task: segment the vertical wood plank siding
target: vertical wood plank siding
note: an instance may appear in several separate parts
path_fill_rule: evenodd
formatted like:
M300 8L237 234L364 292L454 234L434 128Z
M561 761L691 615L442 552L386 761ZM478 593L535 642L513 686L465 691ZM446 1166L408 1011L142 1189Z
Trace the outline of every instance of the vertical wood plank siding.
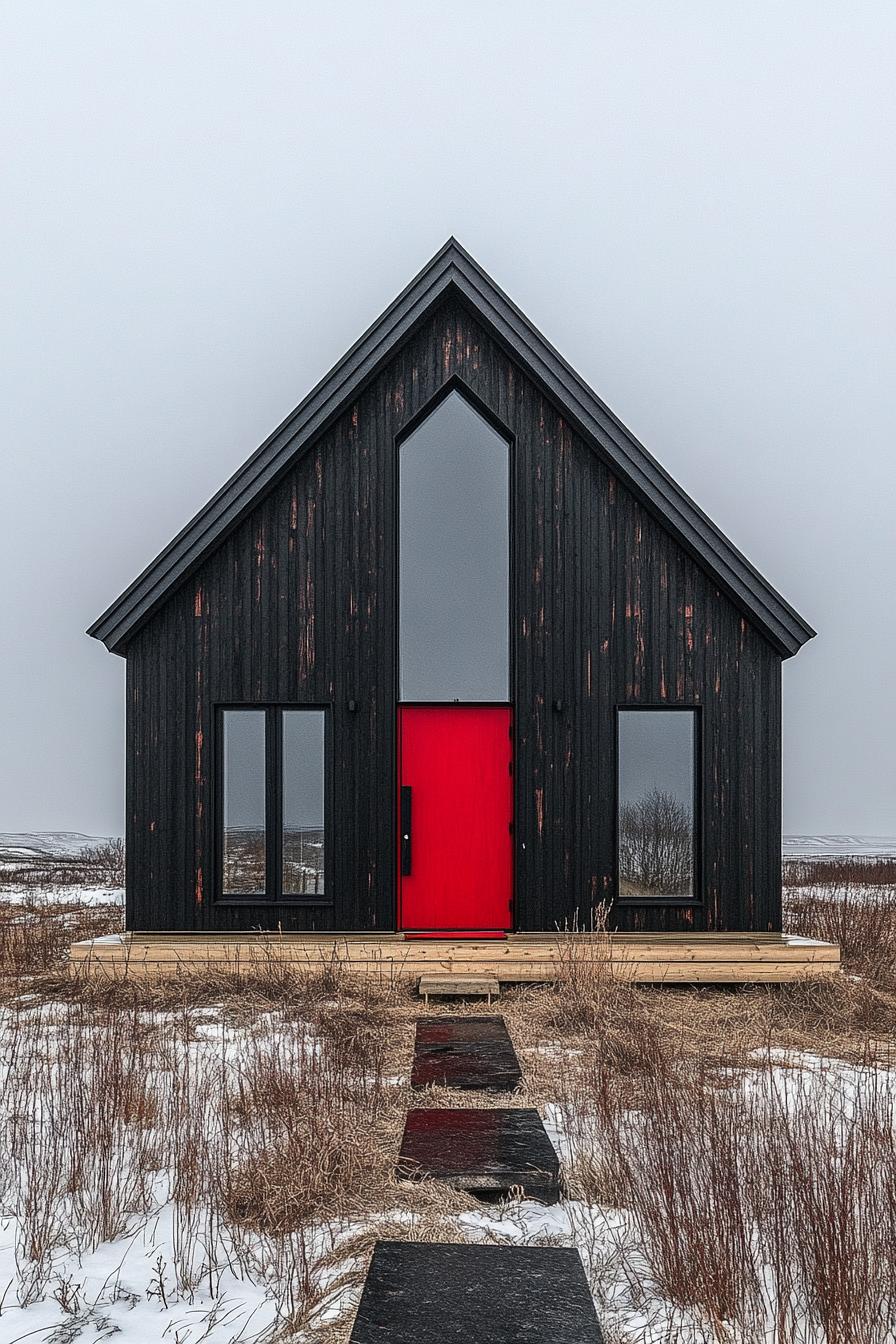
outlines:
M461 378L514 435L512 603L516 766L516 927L522 930L551 929L613 894L616 704L702 705L703 902L680 907L616 904L612 918L621 929L780 929L780 655L610 471L462 305L452 300L427 319L405 346L184 585L144 624L128 647L127 828L129 926L138 929L393 929L394 923L396 436L452 376ZM216 704L252 701L330 705L330 806L326 844L326 905L224 905L215 900L213 763Z

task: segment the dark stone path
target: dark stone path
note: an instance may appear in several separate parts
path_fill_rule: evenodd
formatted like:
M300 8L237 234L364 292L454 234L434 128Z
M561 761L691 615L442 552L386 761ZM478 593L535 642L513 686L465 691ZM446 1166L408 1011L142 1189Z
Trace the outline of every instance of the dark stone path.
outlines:
M571 1249L389 1242L379 1242L376 1246L351 1337L351 1344L498 1344L601 1344L602 1336L578 1252Z
M520 1065L501 1016L472 1017L434 1017L418 1019L411 1082L412 1088L419 1089L432 1085L441 1085L465 1090L508 1091L514 1089L521 1080Z
M559 1198L559 1161L536 1109L413 1109L408 1114L399 1158L398 1175L407 1178L428 1175L485 1199L507 1195L513 1187L520 1187L527 1197L554 1204Z
M571 1248L383 1241L376 1244L349 1344L552 1344L602 1344L601 1332L579 1253ZM559 1197L559 1161L536 1110L505 1108L413 1109L408 1113L398 1166L399 1176L429 1175L488 1199L520 1186L527 1196L554 1203ZM418 1018L411 1083L416 1090L433 1085L493 1092L511 1091L522 1081L521 1068L502 1017L500 1016Z

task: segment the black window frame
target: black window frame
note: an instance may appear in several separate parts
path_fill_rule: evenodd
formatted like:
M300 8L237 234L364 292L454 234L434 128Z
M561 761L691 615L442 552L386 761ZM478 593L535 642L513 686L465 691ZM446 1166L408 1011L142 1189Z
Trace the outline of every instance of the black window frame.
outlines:
M620 703L614 705L613 801L613 889L615 902L628 907L642 907L657 906L688 908L702 905L704 900L703 876L704 872L703 775L703 705L698 703L672 704L661 702ZM692 896L658 895L622 895L619 888L620 730L620 714L631 712L658 712L691 713L693 721L693 803L692 838L693 892Z
M250 906L269 907L273 905L325 908L332 907L332 852L330 833L332 815L332 704L317 702L285 702L269 703L228 701L214 705L214 811L215 859L214 893L216 906ZM323 762L324 812L324 892L304 895L284 892L282 888L283 822L283 713L294 711L322 712L324 728ZM265 715L265 891L261 893L223 893L224 857L224 823L225 713L234 711L256 711Z

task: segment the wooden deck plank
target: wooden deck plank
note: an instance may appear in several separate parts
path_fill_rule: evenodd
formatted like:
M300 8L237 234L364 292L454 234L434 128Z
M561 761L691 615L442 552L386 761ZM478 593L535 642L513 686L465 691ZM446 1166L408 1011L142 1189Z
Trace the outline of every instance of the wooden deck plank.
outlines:
M421 975L487 976L504 983L561 980L569 965L608 964L619 978L640 983L772 983L798 979L806 975L831 975L839 973L840 955L837 945L782 934L622 934L609 937L541 933L511 935L505 940L407 940L400 934L335 933L289 934L180 934L135 932L74 944L71 949L72 972L134 977L169 976L204 969L243 971L271 962L312 970L336 960L358 975L415 980Z
M331 935L325 940L309 940L305 935L254 937L222 941L215 937L170 938L149 941L140 935L126 935L126 943L91 943L97 953L127 945L132 954L139 951L155 956L173 953L183 958L233 954L294 956L301 953L316 957L343 954L353 960L381 958L421 961L439 961L448 957L502 961L542 960L547 952L585 958L593 947L595 955L634 958L646 955L672 958L701 957L721 960L784 954L800 957L836 953L836 945L784 936L760 941L745 939L737 943L720 942L713 933L677 941L659 934L648 940L631 941L626 935L613 936L609 941L565 943L560 935L522 943L440 939L423 942L379 939L347 940L340 935Z
M740 956L722 956L696 951L676 955L665 949L589 960L583 957L576 963L582 966L603 964L618 969L649 963L657 967L685 965L697 970L740 965L840 966L837 950L813 949L804 951L782 948L775 951L769 949L753 950ZM325 966L332 959L301 948L268 956L244 950L224 953L210 949L187 955L173 949L160 953L150 953L143 949L122 949L115 951L88 952L74 951L71 959L76 962L113 963L128 962L162 965L257 965L269 961L273 964L299 964L311 967ZM568 969L568 962L547 950L539 957L499 959L466 956L457 952L425 959L367 956L343 957L339 960L347 965L369 968L393 966L400 969L430 971L491 975L496 974L506 979L510 970L535 973L548 966L556 974Z

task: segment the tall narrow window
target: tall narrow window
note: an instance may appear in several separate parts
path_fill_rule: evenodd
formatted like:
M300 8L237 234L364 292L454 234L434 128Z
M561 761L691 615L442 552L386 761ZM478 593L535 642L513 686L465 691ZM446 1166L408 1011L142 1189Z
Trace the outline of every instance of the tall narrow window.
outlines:
M621 709L618 713L618 869L620 898L647 899L661 897L691 899L695 898L695 771L696 715L693 710Z
M399 539L400 699L407 701L463 701L506 702L509 698L509 443L457 391L450 393L400 446Z
M266 786L265 711L253 709L225 711L223 717L223 844L222 889L224 895L244 895L263 894L266 889Z
M324 890L324 714L322 710L284 709L282 717L282 888L285 895L321 895Z

